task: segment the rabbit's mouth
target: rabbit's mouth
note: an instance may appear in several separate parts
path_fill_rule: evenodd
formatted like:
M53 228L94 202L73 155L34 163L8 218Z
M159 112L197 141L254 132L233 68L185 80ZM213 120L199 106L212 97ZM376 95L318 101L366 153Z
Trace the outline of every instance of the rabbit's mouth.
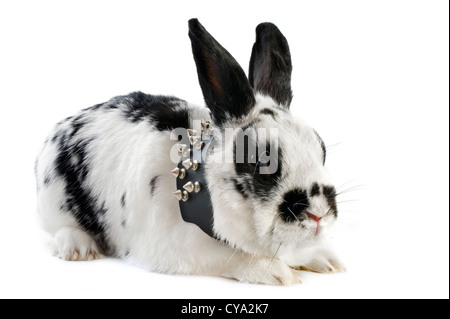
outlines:
M305 213L308 217L310 219L316 222L317 224L315 226L314 236L317 236L319 233L321 229L320 222L322 218L323 217L319 217L309 212L305 212Z

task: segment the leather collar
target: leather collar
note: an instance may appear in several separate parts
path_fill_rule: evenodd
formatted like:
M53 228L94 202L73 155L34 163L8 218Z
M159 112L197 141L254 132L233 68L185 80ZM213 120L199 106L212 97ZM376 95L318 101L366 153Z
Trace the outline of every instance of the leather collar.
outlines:
M182 135L180 142L177 144L180 160L177 167L172 171L172 175L176 178L176 184L177 190L173 193L179 204L181 215L184 221L195 224L204 232L211 237L216 239L213 229L213 208L206 178L205 171L205 161L210 151L210 147L214 138L213 132L210 121L206 121L202 120L202 127L199 135L196 130L187 129Z

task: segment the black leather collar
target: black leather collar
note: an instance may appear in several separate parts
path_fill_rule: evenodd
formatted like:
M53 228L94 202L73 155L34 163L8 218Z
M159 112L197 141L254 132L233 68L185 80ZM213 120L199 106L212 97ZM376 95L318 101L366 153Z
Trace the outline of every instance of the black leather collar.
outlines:
M181 157L177 167L171 172L176 178L176 182L177 190L173 192L175 197L179 202L181 215L184 221L195 224L204 232L211 237L217 239L214 234L213 227L213 208L206 178L205 171L205 162L210 150L211 143L214 139L212 132L211 123L208 121L202 121L202 127L200 135L194 130L186 130L177 146L179 154Z

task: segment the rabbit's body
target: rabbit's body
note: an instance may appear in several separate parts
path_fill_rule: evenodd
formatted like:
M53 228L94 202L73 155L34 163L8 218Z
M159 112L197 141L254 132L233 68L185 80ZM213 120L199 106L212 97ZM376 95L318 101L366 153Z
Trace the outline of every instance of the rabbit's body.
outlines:
M94 106L57 124L47 140L36 162L36 170L38 193L38 208L44 228L53 236L56 255L67 260L86 260L98 258L102 254L123 258L153 271L172 273L224 276L250 282L290 284L298 281L296 273L290 266L300 267L321 272L341 270L339 262L323 245L324 234L337 217L335 192L323 167L325 152L322 140L311 127L290 115L288 109L291 100L290 87L280 88L281 95L271 94L272 89L258 83L258 69L261 63L256 43L252 57L250 81L259 94L254 95L247 80L236 67L234 59L216 42L196 20L190 20L190 33L200 81L208 108L196 106L174 97L154 96L137 92L114 98L105 103ZM181 217L179 203L172 194L176 187L175 179L170 173L177 164L172 157L178 141L170 134L176 128L193 129L195 121L212 121L217 133L224 133L226 128L254 129L273 128L277 130L279 141L271 142L276 151L276 170L270 173L257 173L257 169L270 166L260 163L261 156L253 163L247 158L239 164L234 153L234 162L224 164L220 161L225 153L237 147L238 138L234 135L218 134L214 142L215 148L211 161L204 166L207 184L202 186L209 189L214 213L213 222L214 238L209 236L194 224L185 222ZM219 56L226 57L218 69L224 73L229 66L234 70L229 77L215 78L214 65L204 66ZM217 50L220 54L209 58L205 52L198 54L203 45L210 54ZM279 32L270 25L264 24L270 32Z
M77 115L60 122L49 136L37 161L38 209L41 215L45 229L58 239L56 248L61 258L68 259L85 259L94 257L94 253L103 253L120 257L132 257L153 269L174 272L188 272L182 267L189 262L188 253L193 251L189 246L189 238L201 237L207 242L216 242L196 229L194 225L183 222L179 213L178 202L173 199L174 178L169 174L174 165L170 158L170 150L177 141L170 140L170 133L172 129L186 125L193 119L209 118L209 112L206 108L193 106L175 98L155 97L138 92L115 98L106 103L86 109ZM69 233L66 228L73 228L86 232L98 246L91 254L80 254L80 249L60 236ZM164 116L158 117L158 113L150 111L158 107L164 107ZM166 248L187 244L186 249L173 250ZM133 110L150 110L139 114L133 115ZM161 257L168 260L161 265L157 264ZM167 265L171 265L174 269L167 269ZM196 264L194 254L192 264ZM141 251L146 256L140 257Z

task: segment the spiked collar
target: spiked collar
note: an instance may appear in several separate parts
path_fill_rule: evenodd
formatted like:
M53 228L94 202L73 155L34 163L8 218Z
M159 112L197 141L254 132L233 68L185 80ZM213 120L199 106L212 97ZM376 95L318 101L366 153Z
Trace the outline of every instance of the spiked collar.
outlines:
M213 229L213 208L206 178L204 166L207 155L209 154L211 143L214 139L213 130L210 121L202 120L200 130L188 129L180 131L181 139L177 145L178 153L180 160L177 167L171 173L176 179L176 185L177 189L173 193L179 204L181 215L184 221L195 224L204 232L212 238L216 238Z

